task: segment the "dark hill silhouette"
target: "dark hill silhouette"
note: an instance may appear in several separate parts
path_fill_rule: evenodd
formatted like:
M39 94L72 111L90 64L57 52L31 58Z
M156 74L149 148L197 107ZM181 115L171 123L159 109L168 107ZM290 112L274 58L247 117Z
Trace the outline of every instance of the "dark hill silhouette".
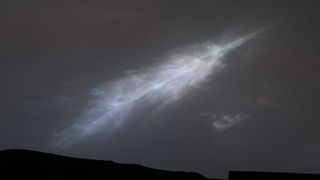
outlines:
M138 178L159 179L171 178L180 179L206 179L205 177L193 172L177 172L153 169L133 164L121 164L110 161L93 160L68 157L46 153L24 150L5 150L0 152L0 179L51 179L103 179L134 179Z
M185 179L189 180L192 179L200 180L206 178L197 173L191 172L178 172L154 169L132 164L121 164L110 161L94 160L75 158L27 150L5 150L0 152L0 179L45 179L49 180L66 179L103 179L105 180L114 179ZM241 179L252 180L262 180L281 179L286 180L288 179L293 180L297 179L306 180L320 180L320 175L306 174L282 173L259 172L239 171L230 171L229 176L229 180L237 180Z
M312 174L306 174L292 173L288 173L268 172L259 172L241 171L230 171L229 174L229 180L243 180L241 179L250 180L320 180L320 175Z

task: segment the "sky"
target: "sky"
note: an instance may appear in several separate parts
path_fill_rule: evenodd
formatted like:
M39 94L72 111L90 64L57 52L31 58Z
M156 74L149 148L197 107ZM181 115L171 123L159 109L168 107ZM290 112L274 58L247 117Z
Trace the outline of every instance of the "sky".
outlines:
M319 8L320 4L317 0L295 1L252 0L236 1L208 0L89 0L54 1L44 0L2 0L0 4L0 149L21 148L48 152L77 157L110 160L123 163L133 163L160 169L188 171L195 171L212 178L226 178L229 170L267 171L310 173L320 173L320 126L319 103L320 97L320 39ZM104 117L111 112L110 107L118 107L118 94L123 98L119 103L130 102L129 106L121 106L110 119ZM154 87L154 82L165 83ZM92 125L99 118L104 120ZM214 64L193 64L203 62Z

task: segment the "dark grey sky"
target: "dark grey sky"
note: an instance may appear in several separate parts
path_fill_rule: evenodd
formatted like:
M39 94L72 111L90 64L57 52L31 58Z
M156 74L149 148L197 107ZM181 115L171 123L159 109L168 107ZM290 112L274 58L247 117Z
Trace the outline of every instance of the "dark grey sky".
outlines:
M202 0L116 0L100 1L92 0L58 1L36 0L2 0L0 4L0 86L0 149L15 148L25 148L81 157L111 160L127 163L138 163L150 167L173 170L196 171L208 177L225 178L228 170L288 171L291 172L320 173L320 117L319 112L320 68L320 4L317 0L295 1L246 0L242 1ZM100 133L78 144L68 148L50 148L53 133L61 129L83 112L90 98L87 94L93 88L112 79L124 76L126 71L145 67L165 60L166 53L174 48L186 46L209 40L213 41L227 35L237 36L268 27L269 29L226 56L227 67L205 86L210 89L196 89L188 96L177 103L152 116L135 118L127 125L111 135ZM237 117L242 120L223 130L214 129L214 122Z

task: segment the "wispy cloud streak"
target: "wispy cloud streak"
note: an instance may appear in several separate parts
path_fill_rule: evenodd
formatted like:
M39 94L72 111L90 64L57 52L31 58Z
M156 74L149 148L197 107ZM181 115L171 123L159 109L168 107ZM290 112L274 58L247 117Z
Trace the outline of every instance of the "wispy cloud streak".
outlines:
M58 146L69 146L93 134L103 130L107 131L111 131L118 128L128 120L128 116L137 110L149 105L154 106L164 106L172 103L187 95L190 90L204 81L211 75L219 71L224 67L223 58L227 53L243 44L257 34L253 33L237 39L218 44L210 43L205 43L188 48L188 52L181 54L177 54L173 56L166 61L159 65L145 70L141 72L130 73L124 78L104 84L94 89L89 93L94 96L93 105L83 115L67 128L59 132L54 133L56 140L54 144Z

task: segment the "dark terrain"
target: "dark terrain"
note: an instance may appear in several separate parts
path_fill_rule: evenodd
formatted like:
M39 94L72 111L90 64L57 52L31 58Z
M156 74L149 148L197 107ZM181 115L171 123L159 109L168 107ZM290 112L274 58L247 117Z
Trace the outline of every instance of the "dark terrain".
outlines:
M121 164L110 161L94 160L76 158L68 157L46 153L26 150L5 150L0 152L0 169L1 175L0 179L48 179L52 180L61 179L137 179L173 179L208 179L197 173L191 172L178 172L154 169L132 164ZM285 179L318 180L320 179L320 175L304 174L282 173L250 172L230 171L229 175L229 179L232 180L244 179L251 180L276 179Z
M106 161L83 159L67 157L46 153L24 150L5 150L0 152L0 168L1 176L6 178L0 178L1 179L81 179L119 179L123 178L125 179L146 178L150 179L159 178L163 179L167 178L188 179L206 179L206 178L196 173L190 172L177 172L154 169L132 164L121 164L110 161Z

